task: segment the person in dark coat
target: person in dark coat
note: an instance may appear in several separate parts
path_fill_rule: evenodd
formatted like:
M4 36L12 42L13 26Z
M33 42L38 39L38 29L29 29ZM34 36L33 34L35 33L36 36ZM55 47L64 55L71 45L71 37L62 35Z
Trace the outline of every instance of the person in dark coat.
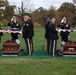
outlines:
M3 36L3 32L0 32L0 36ZM1 26L0 29L1 30L2 30Z
M65 15L62 19L61 23L58 25L61 29L68 29L69 31L70 27L70 26L66 19ZM61 40L63 42L67 42L68 41L68 37L70 33L68 32L60 32Z
M3 36L3 32L0 32L0 45L1 43L1 36ZM0 30L2 30L1 25L0 23Z
M22 31L24 40L25 40L27 51L27 55L32 55L33 47L33 42L34 30L33 23L31 19L31 17L29 13L25 13L24 16L24 23Z
M45 28L46 32L45 33L45 39L47 39L47 52L53 56L55 56L56 48L58 36L57 33L58 33L55 28L55 22L56 20L54 16L49 16L47 20L46 19Z
M17 21L16 16L13 16L11 20L8 24L9 27L11 27L11 30L16 31L21 29L20 23ZM20 34L17 33L12 33L11 32L12 40L16 41L14 40L18 39L18 35Z

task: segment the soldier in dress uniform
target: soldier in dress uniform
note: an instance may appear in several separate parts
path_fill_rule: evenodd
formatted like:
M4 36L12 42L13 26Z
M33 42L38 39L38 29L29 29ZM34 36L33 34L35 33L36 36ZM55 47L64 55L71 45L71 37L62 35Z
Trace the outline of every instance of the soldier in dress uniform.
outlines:
M60 28L63 29L70 29L70 26L66 19L65 15L62 19L61 23L59 25ZM60 32L61 40L63 42L67 42L68 40L69 32Z
M51 15L51 17L50 15L46 21L45 26L46 33L45 31L45 39L47 39L47 52L53 56L55 56L56 49L57 41L58 37L57 32L55 28L55 21L56 21L55 17Z
M20 23L17 21L16 16L13 16L11 20L8 24L9 27L11 27L11 30L16 31L21 29ZM18 39L18 35L20 34L16 33L11 33L12 39L13 40L14 40Z
M31 19L31 17L29 13L25 13L24 16L24 23L22 33L23 33L23 37L25 41L27 50L27 55L32 55L33 47L33 38L34 34L33 23Z

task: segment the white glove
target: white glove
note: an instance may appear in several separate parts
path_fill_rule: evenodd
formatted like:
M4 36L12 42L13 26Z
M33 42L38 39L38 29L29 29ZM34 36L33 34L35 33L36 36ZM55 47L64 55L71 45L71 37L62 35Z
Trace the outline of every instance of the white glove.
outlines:
M13 21L13 18L10 20Z
M76 30L73 31L76 32Z

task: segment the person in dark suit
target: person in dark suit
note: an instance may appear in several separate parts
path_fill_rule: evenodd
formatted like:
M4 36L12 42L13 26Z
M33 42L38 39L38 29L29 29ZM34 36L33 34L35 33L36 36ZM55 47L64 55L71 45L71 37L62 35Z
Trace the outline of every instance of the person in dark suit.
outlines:
M65 15L62 19L61 23L58 25L61 29L70 29L70 26L66 19ZM68 32L60 32L61 40L63 42L67 42L68 41L68 37L70 33Z
M46 21L45 26L46 33L45 31L45 39L47 39L47 52L53 56L55 56L56 49L57 41L58 37L57 32L55 28L55 21L56 21L55 17L51 15L51 17L50 15Z
M11 20L8 24L9 27L11 27L11 30L16 31L21 29L20 23L17 21L16 16L13 16ZM14 40L18 39L18 35L20 34L17 33L12 33L11 32L12 40L16 41Z
M22 31L24 40L25 40L27 51L27 55L31 56L32 55L33 47L33 42L34 30L33 23L31 19L31 17L29 13L25 13L24 16L24 23Z

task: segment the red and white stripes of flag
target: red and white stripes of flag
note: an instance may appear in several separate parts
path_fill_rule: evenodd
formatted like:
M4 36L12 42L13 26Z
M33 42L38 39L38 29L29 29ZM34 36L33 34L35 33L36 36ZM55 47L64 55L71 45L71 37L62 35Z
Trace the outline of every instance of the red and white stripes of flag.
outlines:
M0 30L0 32L7 33L15 33L22 34L22 31L20 30L16 31L8 30ZM55 29L59 32L76 32L76 30L72 30L64 29Z

